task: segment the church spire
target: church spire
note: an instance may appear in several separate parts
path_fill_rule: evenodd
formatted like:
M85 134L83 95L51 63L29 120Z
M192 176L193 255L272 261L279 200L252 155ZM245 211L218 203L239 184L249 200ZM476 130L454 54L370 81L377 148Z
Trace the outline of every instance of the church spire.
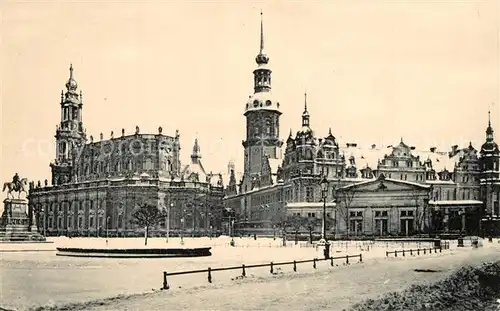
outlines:
M264 36L263 19L263 13L261 9L261 24L260 41L260 54L264 54Z
M488 113L488 126L486 130L486 141L490 142L494 140L493 135L494 131L491 124L491 114L489 110Z
M259 53L256 57L256 63L259 65L264 65L268 63L269 61L269 57L265 54L264 49L264 33L263 18L263 14L261 10L261 20L260 39L260 48Z
M70 93L75 93L76 95L76 90L78 86L78 85L75 79L74 78L73 71L73 67L71 63L69 68L70 74L69 78L66 84L67 91Z
M198 139L196 137L194 143L192 152L191 157L191 159L193 164L197 164L198 163L200 158L201 158L200 148L198 143Z
M304 111L302 115L302 127L309 127L310 125L310 116L307 107L307 92L305 92L304 95Z

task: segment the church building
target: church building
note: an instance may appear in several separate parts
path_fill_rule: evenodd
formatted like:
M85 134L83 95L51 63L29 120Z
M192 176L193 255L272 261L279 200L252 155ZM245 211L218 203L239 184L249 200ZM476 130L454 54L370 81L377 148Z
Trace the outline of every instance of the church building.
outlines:
M103 236L105 230L112 236L140 235L143 228L138 228L133 224L132 213L141 204L152 204L165 212L167 216L164 221L152 230L152 234L165 235L168 229L170 235L188 234L193 235L202 235L215 234L221 230L221 220L225 214L222 201L223 195L223 184L222 175L207 171L202 164L199 142L195 140L189 164L183 165L180 160L180 136L178 131L173 135L165 135L160 126L155 134L141 133L137 125L134 133L126 133L124 128L118 136L111 131L109 139L105 139L101 132L98 140L91 136L87 138L82 116L83 102L82 93L77 92L78 86L71 65L69 78L66 84L66 92L62 92L60 104L61 120L56 129L56 158L50 165L52 176L51 180L30 184L29 199L29 207L33 212L39 229L47 235Z

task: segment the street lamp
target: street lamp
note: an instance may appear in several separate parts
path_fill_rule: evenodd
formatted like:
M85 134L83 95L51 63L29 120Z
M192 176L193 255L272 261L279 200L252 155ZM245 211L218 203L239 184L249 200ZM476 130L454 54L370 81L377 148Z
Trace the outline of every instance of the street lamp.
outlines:
M106 221L106 245L108 245L108 239L109 235L108 234L108 230L110 218L110 216L107 216Z
M210 228L210 232L208 232L207 232L207 235L209 235L211 239L212 231L211 219L212 213L208 212L206 216L205 215L206 219L206 225L207 231L208 231L208 228Z
M234 219L230 221L230 226L231 226L230 228L231 232L230 234L231 238L230 245L234 247L235 245L235 244L233 236L234 226L235 221Z
M324 253L325 259L329 259L330 255L330 245L327 240L326 229L326 202L328 191L328 184L329 186L328 180L324 176L320 183L321 189L321 193L323 201L323 205L322 226L322 240L324 240L325 247L324 249Z
M167 244L169 239L170 223L170 212L174 204L172 203L170 203L166 212L166 242Z
M180 242L182 246L184 243L183 239L184 231L184 217L182 217L181 220L181 227L182 225L181 232L181 242Z
M40 219L38 219L42 222L43 228L42 227L43 236L46 237L46 216L47 218L46 208L42 207L41 209L40 207L40 215L41 213L43 217L41 217L39 216Z

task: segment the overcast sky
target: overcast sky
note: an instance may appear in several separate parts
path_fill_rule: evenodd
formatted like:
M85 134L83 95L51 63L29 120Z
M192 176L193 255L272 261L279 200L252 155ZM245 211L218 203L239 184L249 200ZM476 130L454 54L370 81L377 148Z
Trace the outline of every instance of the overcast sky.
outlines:
M278 1L192 1L140 1L82 1L70 3L59 1L2 1L1 50L2 154L1 181L10 180L15 171L32 180L50 179L49 163L56 156L53 143L56 126L60 120L60 93L69 75L69 64L73 63L75 77L84 95L84 124L88 135L109 137L111 131L133 133L137 124L141 131L155 133L161 124L164 134L173 135L178 128L181 134L182 158L187 164L195 136L199 138L204 163L207 170L224 171L230 158L235 161L238 171L242 169L243 150L241 145L245 132L244 107L249 95L253 93L253 72L259 47L260 9L264 11L265 47L273 73L273 92L282 107L281 136L285 141L290 129L299 130L304 93L307 88L311 124L317 135L326 136L329 126L341 142L357 142L362 145L398 143L402 136L407 144L426 150L433 144L447 150L450 145L473 142L477 149L484 140L489 108L498 143L500 139L499 19L500 1Z

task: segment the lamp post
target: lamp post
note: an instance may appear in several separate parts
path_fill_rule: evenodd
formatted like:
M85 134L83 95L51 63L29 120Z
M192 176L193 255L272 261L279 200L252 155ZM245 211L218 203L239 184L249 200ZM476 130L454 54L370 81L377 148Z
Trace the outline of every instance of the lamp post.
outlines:
M234 247L235 246L235 242L233 236L234 226L235 220L233 220L235 219L231 220L230 224L231 228L231 240L230 245Z
M45 238L47 235L46 231L47 227L47 209L45 206L42 210L43 214L43 234Z
M168 206L167 212L166 215L166 242L167 244L169 240L170 222L170 212L174 204L172 203L171 202Z
M181 220L181 242L180 242L182 246L184 243L183 239L184 231L184 217L182 217Z
M324 249L324 253L325 259L329 259L330 257L330 245L328 241L327 242L326 227L326 202L328 191L328 180L324 176L320 183L321 189L321 193L323 201L323 205L322 226L322 240L324 240L325 247Z
M108 240L109 234L108 236L108 231L110 216L107 216L106 219L106 245L108 245Z
M205 217L206 217L206 221L207 235L209 235L210 239L212 238L212 230L211 219L212 213L208 212ZM209 230L211 231L208 231Z

